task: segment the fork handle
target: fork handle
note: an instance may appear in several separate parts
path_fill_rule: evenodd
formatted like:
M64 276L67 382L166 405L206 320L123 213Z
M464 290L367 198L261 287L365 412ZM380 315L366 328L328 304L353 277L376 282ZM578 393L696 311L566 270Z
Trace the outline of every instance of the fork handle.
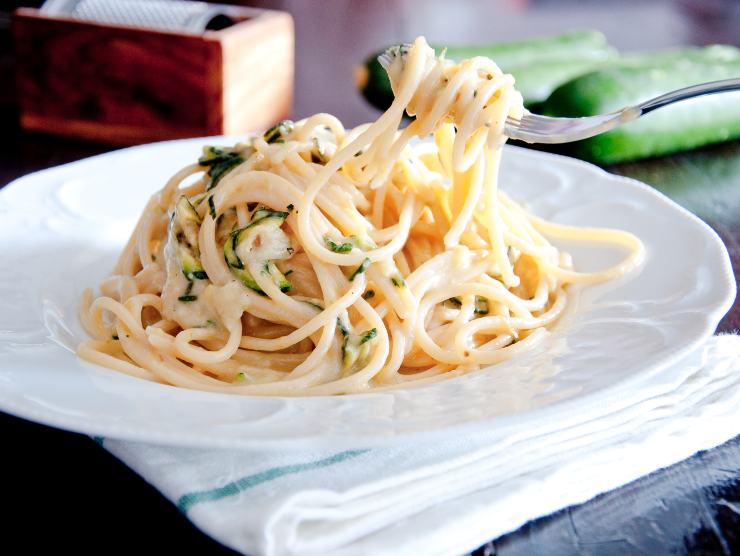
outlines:
M695 85L676 90L659 96L644 102L636 106L640 111L641 115L675 102L703 95L712 94L736 90L740 90L740 78L732 78Z

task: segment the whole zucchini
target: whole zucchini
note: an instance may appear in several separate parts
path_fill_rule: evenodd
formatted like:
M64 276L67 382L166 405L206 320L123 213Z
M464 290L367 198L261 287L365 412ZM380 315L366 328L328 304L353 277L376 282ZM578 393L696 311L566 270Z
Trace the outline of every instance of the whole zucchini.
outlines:
M546 116L580 117L606 113L644 101L670 91L695 84L740 76L740 50L730 47L708 47L665 52L650 56L639 56L627 58L616 65L580 76L557 88L538 110ZM663 108L609 132L588 139L563 146L564 152L601 164L606 164L667 154L740 137L740 93L725 93L695 98Z
M521 41L473 46L434 47L439 54L446 49L446 57L453 60L460 60L477 56L492 58L503 71L515 75L517 89L521 92L528 106L546 99L554 88L574 77L598 67L616 55L614 48L609 46L603 34L595 31L583 31L563 34L558 36ZM373 105L380 109L386 109L394 100L387 74L376 59L385 49L372 55L356 71L356 85L365 98Z

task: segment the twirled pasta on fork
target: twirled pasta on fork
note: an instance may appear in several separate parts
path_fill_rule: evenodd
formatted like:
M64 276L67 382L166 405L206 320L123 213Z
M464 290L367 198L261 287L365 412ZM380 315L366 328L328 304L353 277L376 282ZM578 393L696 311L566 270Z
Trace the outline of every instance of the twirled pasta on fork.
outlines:
M304 395L343 394L467 373L518 355L541 342L568 302L568 284L602 282L635 269L645 254L640 240L625 231L577 228L549 223L528 213L497 187L506 116L521 117L524 106L511 78L485 57L455 63L437 56L421 37L407 49L399 49L388 58L388 71L395 95L394 104L375 122L346 131L335 117L320 113L293 124L287 121L234 147L205 147L199 161L179 171L149 201L111 276L100 285L101 298L86 291L81 308L81 321L94 339L80 344L78 354L85 359L139 377L188 388L248 395ZM552 246L548 237L617 244L630 252L620 264L597 273L574 271L570 256ZM400 130L405 111L413 118Z

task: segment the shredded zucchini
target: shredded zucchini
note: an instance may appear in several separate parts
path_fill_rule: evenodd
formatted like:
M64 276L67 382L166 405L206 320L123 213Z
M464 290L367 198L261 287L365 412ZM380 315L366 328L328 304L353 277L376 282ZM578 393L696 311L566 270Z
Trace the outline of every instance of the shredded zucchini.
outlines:
M280 229L289 213L263 208L259 208L253 213L251 221L246 227L232 231L224 243L224 253L225 259L233 274L247 287L259 293L264 294L257 282L245 267L244 263L238 253L240 249L245 252L262 264L264 273L272 278L273 282L284 292L290 291L292 285L274 263L272 258L288 258L292 252L289 237Z
M370 259L366 257L363 261L351 274L348 281L353 281L358 275L363 274L366 270L370 263Z
M290 120L283 120L265 132L264 139L267 143L279 143L284 142L287 137L294 129L294 123Z

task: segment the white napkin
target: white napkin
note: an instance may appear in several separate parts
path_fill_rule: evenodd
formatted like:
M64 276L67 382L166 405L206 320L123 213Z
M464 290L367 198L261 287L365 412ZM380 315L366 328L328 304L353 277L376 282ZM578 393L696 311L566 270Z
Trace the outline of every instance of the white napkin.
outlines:
M176 504L201 529L223 544L250 555L359 555L406 554L453 555L465 553L536 518L588 499L723 442L740 433L740 338L736 336L713 337L675 366L664 370L675 375L668 391L641 390L629 400L600 404L574 421L572 415L501 434L494 429L482 435L456 436L444 442L404 443L398 447L336 452L298 452L284 453L176 448L105 439L102 444Z

